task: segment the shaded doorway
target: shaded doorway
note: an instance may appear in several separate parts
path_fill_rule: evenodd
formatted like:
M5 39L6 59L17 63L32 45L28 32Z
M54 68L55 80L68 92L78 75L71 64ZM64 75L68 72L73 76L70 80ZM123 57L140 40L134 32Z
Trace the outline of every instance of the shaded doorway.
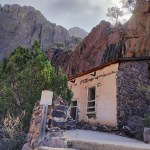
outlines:
M71 110L71 117L75 120L77 121L77 101L72 101Z

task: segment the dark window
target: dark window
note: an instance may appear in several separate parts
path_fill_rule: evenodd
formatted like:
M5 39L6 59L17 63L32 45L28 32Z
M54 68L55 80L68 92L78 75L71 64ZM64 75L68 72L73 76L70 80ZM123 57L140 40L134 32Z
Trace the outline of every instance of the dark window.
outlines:
M95 108L89 108L88 107L87 112L94 112L95 110Z
M95 101L91 101L91 103L89 100L88 105L88 107L92 107L95 106Z
M95 100L95 87L92 87L88 89L88 97L87 110L87 114L94 114L95 112L95 105L96 107Z
M72 106L77 106L77 101L72 101Z
M77 101L72 101L71 105L72 103L71 110L71 116L75 121L77 118Z
M95 100L95 87L91 87L93 88L89 88L88 94L89 94L88 98L89 96L89 102L91 100Z

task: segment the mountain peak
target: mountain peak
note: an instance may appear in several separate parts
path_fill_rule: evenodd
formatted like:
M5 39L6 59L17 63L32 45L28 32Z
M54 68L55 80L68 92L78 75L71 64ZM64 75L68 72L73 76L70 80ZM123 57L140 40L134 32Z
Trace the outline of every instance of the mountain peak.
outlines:
M70 37L72 36L77 37L79 37L83 39L84 38L88 35L88 32L83 29L79 27L73 27L68 30Z

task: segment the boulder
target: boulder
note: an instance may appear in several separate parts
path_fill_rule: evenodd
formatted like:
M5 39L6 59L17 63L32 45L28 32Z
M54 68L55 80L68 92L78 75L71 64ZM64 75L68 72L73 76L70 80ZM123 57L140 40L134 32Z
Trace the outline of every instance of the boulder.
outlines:
M55 106L55 109L60 111L67 112L68 108L66 106L62 105L59 105Z
M132 116L134 117L130 117L126 123L126 125L122 127L121 131L125 133L128 137L133 137L137 139L142 140L143 138L144 124L143 118L136 116Z
M52 121L52 125L53 127L57 127L61 128L66 129L66 122L58 122L54 120Z
M145 143L150 143L150 128L144 128L143 137Z
M53 118L54 117L63 118L61 117L65 118L66 116L65 112L57 110L53 110L51 114Z

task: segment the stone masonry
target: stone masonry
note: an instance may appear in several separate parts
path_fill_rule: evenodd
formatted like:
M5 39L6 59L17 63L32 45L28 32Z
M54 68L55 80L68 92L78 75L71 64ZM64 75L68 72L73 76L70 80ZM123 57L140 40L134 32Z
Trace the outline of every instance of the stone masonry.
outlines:
M117 106L118 112L117 116L118 120L118 125L122 127L122 126L126 125L128 126L135 123L136 125L136 122L140 122L144 116L150 112L150 97L147 95L149 95L147 91L149 91L148 88L150 84L150 71L149 67L150 65L150 61L125 61L120 63L117 75ZM134 121L134 123L132 124L132 121Z
M60 98L54 98L52 106L51 106L48 107L47 117L46 130L46 134L42 138L40 137L41 127L42 108L42 106L38 101L35 105L30 123L29 133L28 134L26 143L23 148L22 150L25 150L26 146L33 148L35 148L39 146L43 146L60 148L64 148L66 147L66 143L64 138L63 137L63 130L66 129L71 129L75 128L76 124L76 122L69 116L68 111L68 102Z

